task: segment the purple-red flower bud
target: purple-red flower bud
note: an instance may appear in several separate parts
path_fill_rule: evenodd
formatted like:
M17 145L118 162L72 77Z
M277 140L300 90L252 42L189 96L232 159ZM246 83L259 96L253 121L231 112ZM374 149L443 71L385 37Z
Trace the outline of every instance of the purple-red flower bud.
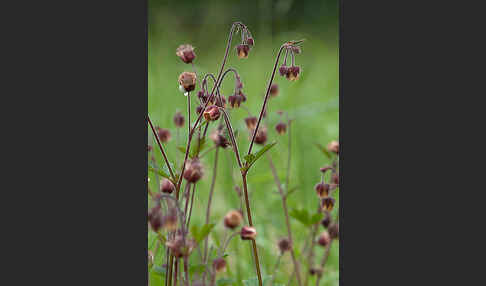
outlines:
M194 48L190 45L188 44L184 44L186 45L180 45L176 50L176 54L184 63L189 64L187 63L192 63L196 56L194 52Z
M324 198L328 196L329 194L329 188L330 188L329 184L321 183L319 183L315 185L315 190L317 194L320 198Z
M278 95L279 91L278 85L275 83L273 83L270 88L269 92L270 96L275 97Z
M257 117L251 116L249 117L248 117L244 119L247 127L250 130L254 130L256 128L257 120L259 119L255 118Z
M331 240L330 234L326 231L323 231L320 235L318 239L318 244L321 246L325 246L329 244Z
M279 135L281 135L285 133L286 131L286 127L287 127L285 123L281 122L279 122L275 127L276 130Z
M183 115L182 115L180 111L177 111L175 115L174 116L173 120L175 125L179 128L183 126L185 121L185 119Z
M218 273L226 271L226 264L227 264L224 258L218 258L214 260L213 261L213 269L214 269L216 273Z
M196 74L192 72L185 72L181 73L178 80L180 85L184 91L189 92L194 90L196 85Z
M245 227L242 227L240 234L242 240L254 240L256 237L257 233L255 228L253 227L247 226L243 226Z
M204 118L208 121L214 121L218 119L219 119L221 113L220 112L219 107L215 105L210 105L212 106L207 106L203 114Z
M169 130L167 129L161 128L157 126L156 128L157 134L159 138L160 141L164 143L168 142L171 138L171 134Z
M165 178L162 181L160 188L161 192L166 193L172 193L175 189L175 187L173 183L169 180Z
M239 211L233 210L232 210L225 215L224 220L224 225L228 228L233 229L237 227L242 223L243 219L242 215Z
M204 173L202 164L200 162L198 158L194 158L186 163L184 172L183 176L188 182L193 183L194 183L201 179Z
M247 58L250 50L250 46L246 44L241 44L236 47L237 51L237 54L240 59Z
M332 211L333 208L335 203L335 199L331 197L326 197L321 199L321 206L322 210L327 211Z

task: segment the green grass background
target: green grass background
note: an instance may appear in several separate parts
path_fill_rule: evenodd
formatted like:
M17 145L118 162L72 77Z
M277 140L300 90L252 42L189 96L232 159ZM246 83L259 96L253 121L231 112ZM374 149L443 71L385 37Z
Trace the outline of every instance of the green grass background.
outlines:
M175 111L180 109L186 118L186 98L178 89L177 76L184 71L192 71L191 65L187 65L174 55L179 44L188 43L193 45L197 56L195 62L198 77L208 72L217 73L222 62L229 30L233 21L242 21L249 27L255 39L255 45L247 59L238 59L234 48L239 42L239 37L235 37L226 66L236 68L240 74L248 100L243 104L256 117L260 111L264 94L278 49L282 43L289 40L305 38L303 53L296 56L296 64L303 69L299 80L290 82L278 75L274 79L280 88L280 96L270 99L266 123L269 131L268 142L277 141L276 145L269 153L276 166L281 180L285 181L288 140L287 134L279 137L274 128L279 121L278 110L286 111L293 120L292 129L292 156L290 186L299 188L288 200L289 208L305 209L314 214L318 200L313 188L320 179L319 168L331 162L314 146L315 142L326 146L329 141L338 139L339 83L337 1L180 1L149 1L148 111L155 125L170 129L172 133L172 140L165 145L171 161L180 165L183 158L181 153L176 148L177 132L172 120ZM258 232L257 242L263 275L271 274L278 255L277 240L285 236L286 231L282 205L265 156L252 167L248 180L253 219ZM239 201L234 190L234 185L241 186L241 179L234 154L228 149L220 150L217 177L210 221L216 224L211 235L211 244L222 237L224 230L222 219L229 210L239 208ZM242 281L256 276L252 260L250 244L239 239L233 239L228 249L228 271L217 277L236 279L231 285L244 285ZM214 150L202 159L206 174L197 187L191 224L203 226L214 159ZM239 130L238 143L242 156L247 152L249 143L246 128L243 120L248 114L243 108L231 110L231 118L234 129ZM339 244L334 243L321 285L338 285ZM288 252L283 258L275 279L276 283L286 284L293 266ZM296 249L301 248L310 231L297 221L291 218ZM232 94L234 80L228 76L223 83L222 93L227 97ZM153 269L150 274L151 285L162 285L163 277ZM149 188L157 190L157 179L149 172ZM155 234L149 230L148 247L153 250L155 243ZM180 130L180 145L185 145L187 126ZM159 165L163 162L160 152L154 145L154 154ZM316 247L316 264L320 261L324 248ZM162 250L155 258L157 266L162 264ZM191 257L196 265L198 256L195 251ZM193 96L192 111L197 107ZM315 286L315 280L311 277L310 284ZM154 144L151 136L148 143ZM200 88L200 80L195 90ZM191 113L193 121L196 113ZM338 200L338 191L334 196Z

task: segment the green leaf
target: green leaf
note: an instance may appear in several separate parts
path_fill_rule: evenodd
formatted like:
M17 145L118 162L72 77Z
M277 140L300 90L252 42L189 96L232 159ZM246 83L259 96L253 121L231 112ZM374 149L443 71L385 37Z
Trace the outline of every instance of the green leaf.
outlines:
M245 165L244 170L248 170L259 158L271 148L275 145L277 144L277 142L273 142L271 143L266 145L255 154L249 154L244 157L246 161Z
M154 266L153 265L152 272L152 273L156 274L160 276L165 277L165 268L160 266L156 266L158 265Z
M166 178L170 179L170 177L167 173L162 170L153 168L154 167L148 166L148 170L152 172L156 173L161 176Z
M214 222L213 224L206 224L203 226L198 234L199 235L195 238L197 243L199 243L207 237L212 229L215 225Z
M330 159L331 159L331 155L327 150L327 149L320 144L319 143L315 143L316 147L324 153L324 155L325 155Z
M313 225L320 222L321 221L323 217L323 213L317 213L315 214L311 217L309 221L310 225Z
M196 154L198 154L206 148L206 142L205 138L201 138L200 144L199 141L195 142L191 147L190 156L192 158L196 156Z
M292 209L290 213L288 214L292 217L296 219L303 224L307 226L311 225L310 224L310 220L308 212L304 209L300 210L296 209Z
M187 149L183 146L177 146L177 149L183 154L185 154L186 150Z

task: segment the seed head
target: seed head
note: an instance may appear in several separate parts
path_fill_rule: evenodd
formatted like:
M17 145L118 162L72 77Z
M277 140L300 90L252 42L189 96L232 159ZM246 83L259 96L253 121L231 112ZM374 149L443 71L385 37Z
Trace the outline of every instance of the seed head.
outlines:
M283 238L278 241L278 245L279 249L280 250L282 254L287 251L290 251L291 249L291 244L289 239L287 238Z
M315 185L315 190L317 194L320 198L324 198L328 196L329 194L329 188L330 188L329 184L321 183L319 183Z
M220 115L219 107L215 105L209 105L211 106L207 106L203 114L204 118L208 121L214 121L218 119L219 119Z
M204 173L203 169L203 165L202 165L197 157L193 159L186 162L185 168L183 176L188 182L193 183L194 183L201 179Z
M226 270L226 264L227 264L224 258L218 258L214 260L213 261L213 269L214 269L216 273L225 272Z
M328 232L327 231L323 231L320 235L318 239L318 244L322 246L325 246L329 244L331 240L331 238Z
M256 128L257 120L258 120L257 118L253 116L250 116L244 119L247 127L249 131L250 130L254 130Z
M173 120L175 125L179 128L183 126L185 121L185 119L183 115L182 115L180 111L177 111L175 115L174 116Z
M296 66L290 66L286 75L287 79L294 81L298 79L300 72L300 67Z
M241 44L236 47L237 51L237 54L240 59L247 58L250 50L250 46L247 44Z
M287 125L285 123L281 122L279 122L275 127L276 130L279 135L285 134L286 130Z
M164 178L161 183L160 187L160 191L163 193L172 193L175 189L175 187L173 183L169 180L165 178Z
M326 197L321 199L321 206L322 210L327 211L332 211L333 208L335 203L335 199L331 197Z
M339 142L338 142L334 140L330 142L327 146L328 151L331 152L338 154L339 152Z
M338 239L339 237L339 223L333 223L329 226L328 230L331 238L334 239Z
M179 79L179 83L182 88L185 92L189 92L194 90L196 85L196 74L192 72L184 72L180 74Z
M164 143L169 142L171 138L171 134L169 130L167 129L161 128L157 126L156 128L157 134L159 138L160 141Z
M187 63L192 63L196 56L194 52L194 48L190 45L188 44L184 44L186 45L180 45L176 50L176 54L184 63L189 64Z
M242 223L243 219L243 218L240 212L235 210L232 210L225 215L224 220L224 226L230 229L234 229L240 225Z
M279 91L278 85L275 83L273 83L270 88L269 92L270 96L275 97L278 95Z
M254 240L256 237L257 233L255 228L253 227L247 226L242 227L240 234L242 240Z
M265 144L265 143L267 140L267 128L265 127L261 127L263 128L259 128L255 137L255 143L261 145Z

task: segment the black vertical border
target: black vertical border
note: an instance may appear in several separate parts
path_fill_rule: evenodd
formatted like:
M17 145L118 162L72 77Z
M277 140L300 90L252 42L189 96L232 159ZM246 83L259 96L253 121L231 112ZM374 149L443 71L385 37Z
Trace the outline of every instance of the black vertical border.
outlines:
M344 258L344 237L343 233L344 219L344 209L343 188L344 184L343 175L344 154L343 125L344 122L343 117L343 4L344 0L338 0L339 2L339 52L338 50L339 56L339 143L340 147L339 154L339 285L344 285L343 278L343 274L344 266L343 262Z

